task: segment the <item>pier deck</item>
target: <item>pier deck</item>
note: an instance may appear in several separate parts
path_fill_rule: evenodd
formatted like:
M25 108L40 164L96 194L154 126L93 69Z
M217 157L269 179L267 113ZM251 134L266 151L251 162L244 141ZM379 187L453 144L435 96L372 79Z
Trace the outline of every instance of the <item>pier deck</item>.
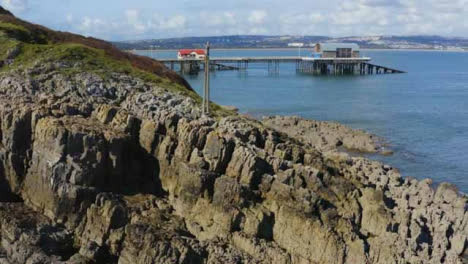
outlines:
M274 56L270 57L210 57L210 70L243 70L247 69L249 64L256 63L261 63L268 64L268 71L274 73L278 73L280 68L280 63L295 63L297 71L303 73L309 73L317 75L343 75L348 74L363 75L376 74L399 73L405 73L402 71L369 63L372 59L368 57L344 58L320 58L293 56ZM205 67L205 61L201 59L157 59L172 70L176 70L176 65L178 70L184 73L197 73Z
M217 57L219 58L214 57L210 58L210 63L228 63L245 62L249 62L266 63L271 61L286 62L295 62L303 59L303 57L295 56L282 56L278 57ZM203 59L158 59L158 61L165 63L176 63L195 62L204 63Z

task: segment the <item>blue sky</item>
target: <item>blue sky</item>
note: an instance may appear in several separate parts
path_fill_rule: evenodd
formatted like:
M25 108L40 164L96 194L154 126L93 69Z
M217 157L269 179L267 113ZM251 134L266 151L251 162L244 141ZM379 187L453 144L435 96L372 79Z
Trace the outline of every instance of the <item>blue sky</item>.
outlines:
M5 0L0 0L0 4L21 18L59 30L67 31L110 40L125 40L193 36L232 35L239 34L298 35L361 36L384 35L401 35L434 34L448 36L468 37L468 0L294 0L290 1L280 0L201 0L195 1L179 0Z

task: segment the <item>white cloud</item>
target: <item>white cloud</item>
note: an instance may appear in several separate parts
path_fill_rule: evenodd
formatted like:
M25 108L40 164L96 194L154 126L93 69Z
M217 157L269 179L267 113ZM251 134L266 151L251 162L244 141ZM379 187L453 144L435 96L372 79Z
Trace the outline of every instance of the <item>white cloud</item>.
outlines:
M71 14L67 14L66 19L67 23L73 23L74 19L73 15Z
M317 30L324 30L327 26L327 17L319 13L313 12L311 13L299 13L283 14L279 16L279 20L280 24L278 28L279 32L276 34L287 34L312 35L317 34Z
M236 16L233 12L227 11L225 12L219 12L214 13L208 12L201 12L200 15L200 20L204 25L209 26L216 26L229 25L231 26L237 24L236 17Z
M295 14L281 15L280 18L281 23L296 26L302 24L305 26L312 24L320 23L324 22L326 18L322 14L318 13L309 13L305 14Z
M396 20L401 23L406 24L420 23L423 22L423 17L418 13L417 9L413 8L410 8L405 11L407 12L402 12L402 13L396 16Z
M74 24L76 20L72 15L68 15L66 18L69 23L69 26L73 28L75 32L86 35L107 39L124 39L147 38L152 38L159 37L160 33L171 32L175 32L177 33L184 32L187 22L187 18L182 15L176 15L169 17L165 17L155 14L151 17L147 17L137 9L129 9L124 11L123 18L116 20L107 20L99 18L84 16L79 23Z
M252 27L252 29L251 27L247 33L249 34L256 35L263 34L267 34L268 32L268 30L266 28L262 27Z
M106 24L106 23L99 19L95 18L95 19L87 17L84 17L80 25L78 26L83 30L95 30L102 26Z
M32 21L50 26L56 24L65 25L61 30L68 30L101 38L118 39L140 39L185 36L229 35L234 34L263 34L276 35L280 34L301 35L330 35L334 36L371 35L434 34L468 36L468 0L318 0L313 2L301 0L295 5L285 5L281 0L270 0L268 5L260 4L255 1L242 0L234 3L227 1L215 4L210 12L206 11L207 2L199 2L181 7L178 1L161 9L159 14L154 13L155 6L150 5L146 7L134 5L130 8L122 9L118 12L106 12L112 15L89 15L86 10L72 9L64 11L62 16L56 18L46 17ZM40 17L39 8L28 8L28 0L0 0L4 7L9 8L16 12L26 10L24 18L28 19L27 14L34 18ZM59 18L60 22L52 21ZM42 12L47 15L50 11ZM37 5L42 8L43 4Z
M181 15L175 15L175 16L165 19L160 22L160 29L181 29L185 27L187 20L185 16Z
M359 0L359 3L363 5L377 7L377 6L381 7L396 6L400 6L401 4L402 3L398 0Z
M13 12L21 12L25 11L28 7L28 0L2 0L1 3L4 8Z
M332 23L339 26L342 25L350 26L357 25L376 26L374 25L384 26L388 24L388 18L389 14L388 9L365 5L367 4L356 4L353 2L345 2L339 9L331 13L330 18Z
M128 25L129 25L138 33L144 32L146 30L146 26L140 21L140 14L138 10L132 9L130 9L125 11L125 15Z
M402 3L403 7L400 13L396 18L396 23L395 27L399 26L402 29L404 34L429 34L452 35L458 35L466 37L466 32L468 32L468 26L460 21L465 21L468 14L468 0L428 0L423 3L421 1L413 0L408 0Z
M267 12L263 10L253 10L250 14L249 18L248 16L248 21L251 23L256 24L260 24L264 23L267 16Z
M121 28L119 23L113 22L109 22L100 18L96 18L84 17L79 24L76 25L76 31L81 34L88 36L98 37L107 39L112 37L116 30Z
M181 30L185 29L185 28L187 24L187 19L185 16L181 15L174 15L170 17L162 16L158 14L153 14L152 18L148 21L148 30L155 31L168 31Z
M133 23L137 21L138 21L139 17L139 11L134 9L127 9L129 10L125 10L124 15L125 13L125 16L129 22L129 23Z

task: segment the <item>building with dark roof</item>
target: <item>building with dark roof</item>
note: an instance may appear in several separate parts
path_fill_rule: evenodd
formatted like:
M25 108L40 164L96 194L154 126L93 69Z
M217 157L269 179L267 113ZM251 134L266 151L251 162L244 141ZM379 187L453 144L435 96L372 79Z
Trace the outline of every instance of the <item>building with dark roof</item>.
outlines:
M314 48L315 54L322 58L356 58L360 57L360 49L358 45L354 43L317 43Z

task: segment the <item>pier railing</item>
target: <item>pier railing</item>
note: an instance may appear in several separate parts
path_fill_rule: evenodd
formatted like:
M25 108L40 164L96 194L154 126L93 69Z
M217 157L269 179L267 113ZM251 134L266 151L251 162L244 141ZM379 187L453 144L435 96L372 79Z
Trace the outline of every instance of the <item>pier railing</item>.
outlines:
M246 70L250 64L257 63L268 64L268 72L279 73L281 63L295 63L297 71L303 73L309 73L317 75L343 75L348 74L361 75L376 74L405 73L403 71L370 63L371 58L366 57L356 58L316 58L293 56L284 56L280 57L216 57L210 58L209 63L210 70ZM197 73L205 68L205 61L200 59L192 58L188 59L158 59L172 70L178 70L184 73Z

